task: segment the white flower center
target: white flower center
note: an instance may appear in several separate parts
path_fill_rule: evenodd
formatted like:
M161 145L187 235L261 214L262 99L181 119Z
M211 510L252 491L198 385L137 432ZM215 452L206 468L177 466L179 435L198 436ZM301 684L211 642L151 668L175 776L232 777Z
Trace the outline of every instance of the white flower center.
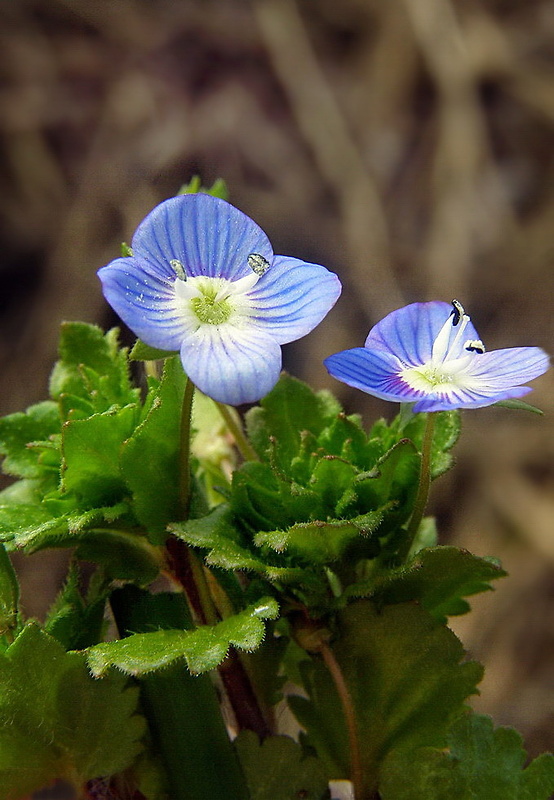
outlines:
M175 281L174 286L178 310L192 326L197 328L207 325L220 326L230 322L236 323L249 314L250 304L246 294L257 282L260 276L253 272L242 278L234 281L219 277L195 276L183 278L179 275Z
M470 320L458 301L453 301L453 311L439 332L433 344L431 359L419 366L408 366L400 372L400 376L411 388L426 394L436 392L442 395L448 394L457 388L471 388L475 383L468 369L475 357L484 352L484 346L480 340L472 340L465 338L464 334Z

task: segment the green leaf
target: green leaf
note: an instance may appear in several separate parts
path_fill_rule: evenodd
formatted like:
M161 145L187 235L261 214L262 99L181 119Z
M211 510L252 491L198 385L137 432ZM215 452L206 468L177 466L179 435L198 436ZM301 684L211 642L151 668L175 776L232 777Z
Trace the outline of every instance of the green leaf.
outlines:
M253 540L258 547L267 546L278 552L286 552L314 564L328 564L342 557L353 542L363 537L361 544L366 550L371 550L371 534L377 530L383 518L381 510L348 520L316 521L296 524L283 531L259 532ZM378 552L378 543L375 544L374 553Z
M130 380L127 351L119 348L118 329L113 329L105 334L98 326L77 322L67 322L62 324L59 346L60 359L54 367L50 381L50 394L56 401L66 395L74 396L91 409L89 413L107 411L113 404L124 405L135 403L139 400L139 390L133 387Z
M109 528L91 530L83 535L77 545L76 553L77 557L83 560L101 564L111 578L122 580L129 580L145 586L152 582L164 567L164 559L163 552L157 547L151 544L143 534Z
M507 574L496 564L490 560L478 557L465 550L450 546L440 546L421 549L408 564L365 584L354 584L345 591L346 596L371 596L377 604L390 604L416 600L439 621L445 622L448 616L467 613L470 609L470 604L463 598L482 592L492 590L490 581L503 577Z
M120 459L124 442L131 437L138 419L138 407L133 404L121 408L115 407L108 411L94 415L86 419L73 420L64 424L62 438L62 479L64 490L76 492L83 508L92 508L119 501L126 492L126 487L120 466Z
M138 689L128 687L124 675L111 674L101 681L95 680L88 673L84 655L80 653L66 653L61 645L35 625L30 623L0 658L0 783L4 800L16 800L60 778L80 787L89 779L122 771L131 764L141 748L140 740L144 732L144 721L136 713Z
M519 399L509 399L511 400L498 401L493 405L500 407L517 410L522 410L541 415L545 413L540 409Z
M45 468L42 463L44 447L51 447L52 443L48 441L50 437L60 432L61 426L61 420L57 404L50 401L45 401L32 406L25 412L18 412L7 416L0 419L0 454L5 456L2 468L5 473L23 478L36 478L41 476Z
M15 629L17 623L19 600L19 585L16 574L4 546L0 542L0 635L4 634L11 630Z
M0 505L0 539L18 548L26 547L36 536L40 536L44 531L61 527L67 529L66 523L52 518L52 514L44 506L27 503L15 503L13 504Z
M305 571L301 568L277 565L263 558L248 546L234 523L234 516L226 504L221 504L204 517L170 525L168 529L179 538L193 546L202 548L208 551L205 558L207 564L227 570L248 570L258 572L271 581L281 581L285 583L294 580L301 581Z
M177 661L174 665L142 677L139 683L141 690L141 703L148 721L155 752L159 755L165 767L171 800L190 800L194 798L225 798L229 800L244 800L247 794L244 778L222 716L217 691L209 675L192 675ZM118 628L124 635L158 629L190 628L192 624L186 601L182 593L164 593L151 594L128 585L112 593L111 604Z
M71 564L65 584L48 613L45 625L45 631L59 641L66 650L80 650L95 644L100 640L104 624L104 617L105 605L108 592L106 587L89 598L85 599L79 589L79 582L80 574L75 564ZM94 585L93 578L90 586Z
M256 734L251 731L242 731L235 740L235 745L247 782L251 800L291 800L291 798L304 798L308 800L325 800L329 797L328 780L323 764L313 756L304 754L300 745L287 736L273 736L266 738L261 744Z
M373 449L368 452L368 443L366 434L362 426L361 418L357 415L347 416L342 412L335 416L330 425L324 428L317 440L317 444L328 454L340 457L362 469L367 469L374 464L377 459L373 457Z
M453 448L459 438L461 430L461 416L458 410L435 412L435 417L433 439L431 455L431 477L435 479L451 468L453 459L449 451ZM402 435L409 438L421 449L426 423L426 413L412 415L402 428L402 414L400 414L392 424L392 429L399 429Z
M175 355L175 351L168 351L157 348L154 348L137 339L129 355L129 361L151 361L164 359Z
M204 626L192 631L170 630L161 630L150 633L140 633L119 641L103 643L91 648L88 653L88 662L93 675L102 676L112 665L129 675L144 675L167 666L181 660L185 660L190 671L196 675L215 668L224 660L230 646L251 651L259 646L265 635L265 626L263 620L277 618L278 606L274 599L266 597L239 613L213 626Z
M522 747L522 738L515 730L508 728L494 729L490 717L467 713L454 723L448 737L448 752L431 748L397 751L386 762L379 791L383 800L453 800L549 800L554 792L554 755L542 754L524 769L526 754Z
M356 479L355 488L359 505L366 509L380 509L393 502L394 507L387 515L385 522L388 528L396 528L409 517L413 505L413 501L419 480L420 456L411 440L403 439L394 444L380 459L371 471L359 474Z
M349 605L338 619L339 634L332 647L349 689L357 715L357 723L368 796L375 790L383 758L397 749L418 746L444 746L449 723L463 711L465 698L474 693L483 669L474 662L461 662L465 655L461 643L449 629L439 624L420 606L410 603L388 606L379 610L366 600ZM323 663L313 658L309 664L300 664L304 671L304 686L310 698L289 697L289 704L321 757L325 760L333 778L349 777L348 743L343 714L332 680Z
M123 479L132 492L132 507L139 522L151 533L164 533L169 522L179 518L180 431L182 403L186 380L179 358L174 357L165 361L162 379L146 417L122 446L120 463Z
M68 513L56 518L43 506L30 506L26 505L0 506L0 537L6 541L10 549L21 549L31 553L47 548L76 547L77 557L104 565L109 576L116 579L131 580L146 585L156 578L163 565L163 556L159 548L151 544L143 533L115 527L114 522L119 518L128 516L128 507L124 502L113 506L96 508L82 513Z
M313 470L309 483L310 487L320 498L328 516L337 516L337 507L343 507L353 495L353 482L357 472L353 466L339 457L331 456L325 456L318 461Z
M297 454L301 445L302 431L308 431L317 436L341 410L338 401L328 392L315 393L304 383L283 373L273 390L261 400L260 405L250 410L246 416L247 431L254 447L261 457L267 458L270 453L280 468L288 471L291 461Z
M108 507L102 507L81 513L70 512L54 517L47 501L39 506L24 504L0 506L0 536L18 549L24 549L28 554L47 547L64 547L78 544L79 539L93 527L102 524L110 524L128 511L127 505L123 503Z
M225 181L220 178L216 179L212 186L209 188L202 186L201 179L198 175L192 177L189 183L182 186L177 194L204 193L224 200L228 200L229 194Z

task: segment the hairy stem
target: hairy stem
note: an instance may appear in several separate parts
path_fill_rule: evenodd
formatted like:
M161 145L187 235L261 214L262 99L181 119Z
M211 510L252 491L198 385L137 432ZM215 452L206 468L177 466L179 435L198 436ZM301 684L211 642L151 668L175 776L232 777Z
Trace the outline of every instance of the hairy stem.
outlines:
M258 456L248 440L243 430L234 417L228 406L220 402L214 401L220 413L223 418L228 429L235 441L236 446L244 460L249 461L259 461Z
M196 618L201 624L214 625L220 620L211 594L207 572L202 563L193 550L180 540L170 537L167 542L166 548L173 573L183 588ZM265 737L270 733L247 673L237 654L232 649L229 656L219 669L227 694L235 715L238 727L253 730L260 736ZM195 386L188 378L182 402L180 441L180 510L183 519L188 519L191 490L190 448L192 404ZM216 403L244 458L251 460L258 458L226 405Z
M354 800L363 800L363 773L359 741L354 706L350 692L347 686L341 669L332 650L326 642L322 642L320 650L325 664L332 678L341 702L347 728L349 742L351 773L350 778L354 788Z
M435 413L428 413L427 415L421 454L421 460L420 473L417 493L412 514L407 532L406 543L403 554L405 558L410 550L417 533L424 514L428 499L431 482L431 454L435 422Z
M179 491L180 509L183 519L187 519L190 503L191 484L190 463L191 416L192 414L192 404L195 386L187 377L183 398L181 414L180 441L180 459L179 482Z

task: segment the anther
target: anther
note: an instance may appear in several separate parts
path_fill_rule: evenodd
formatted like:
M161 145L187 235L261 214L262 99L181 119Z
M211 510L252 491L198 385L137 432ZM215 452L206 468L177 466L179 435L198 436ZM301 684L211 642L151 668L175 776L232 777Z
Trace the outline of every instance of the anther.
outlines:
M451 315L453 319L452 323L454 327L458 325L460 321L465 314L464 308L458 300L454 299L451 302L453 309Z
M482 353L481 354L485 352L485 348L481 340L470 340L465 343L464 347L467 351L471 352Z
M268 260L260 254L256 253L253 253L248 256L247 260L249 266L256 275L261 276L266 272L270 265Z
M180 261L176 259L172 259L169 263L171 267L179 279L185 281L187 280L186 273L183 265Z

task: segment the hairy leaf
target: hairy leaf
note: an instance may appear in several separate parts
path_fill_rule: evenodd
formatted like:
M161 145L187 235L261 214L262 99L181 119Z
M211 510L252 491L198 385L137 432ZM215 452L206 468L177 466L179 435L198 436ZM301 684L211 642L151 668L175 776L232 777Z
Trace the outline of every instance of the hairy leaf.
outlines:
M124 442L131 436L138 420L138 407L133 404L120 408L115 407L108 411L94 415L86 419L76 420L65 423L62 436L62 452L63 456L62 473L63 488L67 491L73 491L79 497L82 509L118 502L125 493L126 488L120 466L120 458Z
M368 794L375 790L383 760L389 753L412 746L444 746L449 722L463 711L465 698L474 693L483 669L474 662L461 663L464 656L462 645L449 629L439 624L420 606L410 603L388 606L380 610L367 601L352 603L339 617L339 634L332 647L349 689L357 714L357 724ZM323 663L313 658L311 662L300 665L304 672L304 686L310 698L290 697L289 702L301 725L307 730L310 741L327 764L333 778L348 777L349 763L347 739L343 712L331 677Z
M0 454L5 456L2 467L5 473L22 478L36 478L41 476L48 464L42 464L44 450L52 448L50 437L60 432L61 426L61 420L57 404L51 401L45 401L32 406L25 412L18 412L7 416L0 419ZM59 455L54 460L54 465L59 462Z
M247 782L251 800L291 800L291 798L305 798L305 800L325 800L330 797L325 768L321 761L310 755L306 756L303 752L301 746L288 736L272 736L260 742L257 735L251 731L242 731L235 740L235 745Z
M275 619L278 613L278 604L271 598L265 598L236 615L228 618L212 627L204 626L191 631L173 630L160 630L150 633L139 633L122 640L100 644L88 650L88 663L94 675L102 676L112 665L130 675L144 675L184 659L191 673L199 674L215 668L224 660L231 645L240 649L253 650L259 646L265 635L264 620Z
M121 451L121 469L124 480L132 492L132 507L139 522L151 533L163 534L168 523L179 518L180 428L181 409L186 379L179 358L175 357L165 361L163 375L154 400L146 417L123 445Z
M118 330L114 328L105 334L96 326L79 322L67 322L62 324L59 345L59 360L54 367L50 381L50 393L54 399L59 400L68 395L79 399L81 407L90 409L89 413L106 411L113 405L126 405L136 403L139 397L139 390L133 387L130 380L127 351L119 348L118 337Z
M144 722L136 713L138 689L128 687L124 675L111 674L101 681L93 679L88 672L84 655L80 653L66 653L61 645L32 623L27 626L14 642L0 658L0 784L4 800L17 800L57 779L64 779L77 786L98 775L111 775L129 766L141 748L140 740L144 732Z
M554 754L542 754L524 769L526 756L519 733L509 728L494 729L492 721L489 717L468 713L454 723L448 737L448 751L431 748L397 751L386 762L379 791L383 800L453 800L549 800L554 792Z
M410 562L384 576L366 582L351 585L345 592L347 597L358 596L372 597L377 604L390 604L410 601L417 601L438 620L444 622L447 616L467 613L470 609L470 604L463 598L485 591L492 590L491 581L503 577L507 574L496 564L490 560L478 557L464 550L450 546L439 546L421 549Z
M255 535L255 542L258 547L267 546L278 552L287 552L314 564L329 564L342 557L351 544L361 538L361 546L365 546L368 555L372 547L378 552L378 544L371 541L371 534L377 530L384 515L380 510L349 520L316 521L296 524L283 531L263 531Z
M4 546L0 542L0 635L12 630L16 627L17 623L19 600L19 585L15 571Z
M271 456L281 468L288 469L292 460L300 448L302 431L308 431L317 435L341 410L340 406L330 393L324 392L315 393L307 385L284 373L272 391L261 401L260 405L250 410L246 416L247 431L257 452L264 457Z

